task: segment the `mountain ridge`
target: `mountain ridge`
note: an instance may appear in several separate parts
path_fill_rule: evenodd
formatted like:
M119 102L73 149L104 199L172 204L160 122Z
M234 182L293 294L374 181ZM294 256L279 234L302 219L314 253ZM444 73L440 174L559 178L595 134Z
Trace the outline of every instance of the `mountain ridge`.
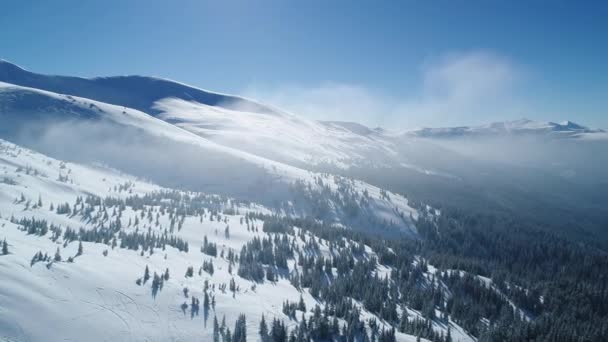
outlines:
M58 94L42 90L0 83L0 117L3 121L0 131L0 137L33 149L74 162L101 162L131 174L153 180L164 186L216 193L266 203L286 203L294 196L300 196L299 206L288 205L284 210L298 212L311 210L305 203L318 192L336 191L346 184L339 177L324 175L215 142L166 121L142 112L75 96ZM393 203L380 199L370 201L372 205L362 217L346 216L340 207L344 205L342 200L327 204L332 208L323 215L332 216L336 214L362 228L368 223L369 215L375 216L374 220L387 222L406 234L415 235L415 228L408 214L402 217L401 213L410 211L405 197L393 194ZM377 193L381 190L358 180L350 185L358 192ZM314 183L323 178L323 186Z
M543 134L560 138L568 137L575 138L580 137L584 134L605 133L604 129L592 129L569 120L558 123L550 121L544 122L523 118L518 120L492 122L487 124L472 126L441 127L437 128L426 127L406 132L405 134L412 136L430 138L436 137L441 138L454 138L470 136L531 135L535 134L539 135Z
M136 75L100 76L89 78L55 75L46 75L30 71L7 60L0 59L0 81L17 85L88 98L102 102L133 108L154 115L160 113L154 105L156 101L172 97L181 99L185 101L193 101L206 105L219 107L234 110L242 110L259 114L289 115L286 111L241 96L228 94L207 90L173 80L161 77ZM539 131L549 132L606 133L604 129L592 129L569 120L563 121L558 123L549 121L545 122L524 119L494 122L482 125L446 127L426 127L410 130L401 130L402 134L421 137L442 136L454 136L470 134L479 134L481 130L502 129L507 132L523 133L524 130L533 131L535 127ZM318 121L322 124L342 126L354 133L362 135L368 135L374 133L385 133L398 134L398 130L387 130L381 127L371 128L356 122L335 120L333 121ZM117 93L123 92L129 89L129 98L145 97L140 102L132 102ZM112 88L117 89L111 94L103 95L103 91ZM144 94L137 89L151 90L155 89L152 94Z
M51 91L57 93L89 98L103 102L136 109L154 114L153 104L158 100L170 97L175 97L226 108L246 108L254 113L280 115L280 111L260 104L252 100L238 96L209 91L164 78L134 75L86 78L69 76L47 75L32 72L8 61L0 59L0 81L17 85Z

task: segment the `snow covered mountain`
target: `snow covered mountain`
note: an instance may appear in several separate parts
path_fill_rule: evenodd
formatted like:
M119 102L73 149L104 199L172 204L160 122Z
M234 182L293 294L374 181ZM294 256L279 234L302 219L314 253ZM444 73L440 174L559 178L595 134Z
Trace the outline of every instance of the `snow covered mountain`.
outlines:
M135 109L144 112L154 113L154 103L159 100L173 97L219 107L230 108L236 105L239 109L246 107L250 112L270 114L280 113L274 109L240 97L211 92L179 83L174 81L153 77L131 76L101 77L89 79L77 77L59 76L52 76L33 73L7 61L0 59L0 81L17 85L51 91L55 93L67 94L84 97L102 102Z
M390 167L404 168L424 174L450 177L450 172L434 162L427 160L429 155L442 155L442 158L467 159L456 151L451 150L432 140L442 138L451 137L541 133L546 136L565 138L602 138L608 135L604 131L588 129L570 122L560 124L535 122L527 120L491 124L478 127L430 128L407 132L373 129L352 122L320 122L302 117L237 96L214 93L168 80L138 76L109 77L88 79L84 78L42 75L30 72L6 61L0 61L0 81L23 87L44 90L53 94L69 95L144 113L219 145L299 168L326 171L337 169ZM27 99L23 105L32 107L33 99Z
M490 123L486 125L467 127L469 126L438 128L424 128L408 132L406 133L411 136L430 138L484 137L499 137L507 135L518 135L522 136L529 135L543 136L551 138L580 138L599 137L604 138L608 137L605 131L600 129L592 129L570 121L566 121L558 123L550 122L542 122L525 119L520 120Z
M466 189L479 179L487 179L488 183L497 184L516 172L503 166L542 169L558 179L581 182L604 178L587 161L592 156L593 165L598 163L597 151L604 147L608 133L567 122L561 124L536 122L525 120L497 123L477 127L433 128L405 132L369 128L353 122L319 122L236 96L215 93L164 79L138 76L83 78L36 74L2 60L0 66L0 91L0 114L4 123L0 128L0 137L63 159L81 162L100 162L162 185L223 194L270 204L285 203L293 210L301 212L345 212L345 210L320 210L311 205L292 201L295 180L312 183L326 172L357 178L406 193L415 189L401 184L439 184L439 190L446 189L444 183L456 184L458 189ZM411 230L411 223L404 222L399 213L372 219L398 224L403 231ZM378 173L373 170L387 170L399 178L391 185L368 175ZM501 149L500 138L517 137L523 141L508 143L523 148ZM466 137L497 138L497 141L467 142ZM407 217L410 210L405 206L397 211ZM529 136L542 138L532 142L526 140ZM359 226L366 226L367 218L359 221Z
M443 180L436 196L444 196L443 184L461 183L492 170L480 162L476 152L466 154L443 142L444 137L541 134L552 137L583 138L602 136L605 132L586 128L570 122L560 124L517 121L470 128L427 129L408 133L369 128L353 122L318 122L237 96L215 93L160 78L129 76L90 79L36 74L0 60L0 287L0 340L15 341L115 340L138 341L172 341L208 340L241 334L240 315L245 313L248 340L259 341L258 326L263 317L279 331L282 324L292 333L355 337L372 336L379 340L416 341L416 336L437 341L476 341L473 330L482 319L472 321L448 313L448 305L467 305L468 297L459 302L455 293L467 288L511 309L522 320L533 319L487 278L465 272L439 271L414 251L421 235L416 226L420 222L431 224L442 216L439 211L363 180L369 170L391 171L379 174L383 181L395 174L400 185L413 175ZM404 236L411 245L387 244L386 236Z
M100 162L141 177L153 180L167 186L206 191L279 206L285 212L299 215L316 213L319 218L330 219L364 229L372 222L383 222L382 226L390 226L400 231L416 234L410 216L417 216L402 196L391 194L392 201L371 196L368 205L356 214L345 215L350 200L358 200L364 194L378 194L382 190L362 182L311 172L216 143L142 112L69 95L62 95L41 90L0 83L0 116L4 123L0 129L3 137L58 157L74 161L91 162ZM339 202L325 195L320 203L316 197L323 192L335 195ZM301 200L294 203L295 197Z
M167 129L172 132L180 128L178 136L188 134L188 140L193 140L193 134L199 136L204 143L235 152L241 152L301 169L327 171L332 168L347 169L354 167L407 167L422 173L435 173L419 165L419 159L424 158L428 150L443 150L437 145L416 139L404 139L401 135L380 130L372 130L356 123L332 122L319 122L294 115L239 97L213 93L167 80L137 76L85 79L72 77L37 75L5 61L0 63L0 82L4 82L2 98L3 114L15 116L22 112L28 113L11 119L12 123L4 127L14 140L17 134L24 135L16 128L26 127L31 131L31 122L40 126L41 119L64 120L100 118L107 116L98 109L110 106L114 112L126 114L112 116L113 121L126 121L133 112L151 122L153 118L164 121L172 126L158 124L160 131ZM81 104L86 103L85 107L79 106L74 98L82 98ZM140 123L128 124L135 127ZM217 183L210 180L207 184ZM32 139L23 139L30 143ZM54 111L59 113L47 114Z
M323 311L327 305L306 288L295 285L294 276L303 270L297 263L298 258L351 256L359 244L349 240L339 246L304 227L281 233L278 223L268 224L274 209L221 196L170 190L102 166L86 166L55 159L0 139L0 239L5 245L0 256L0 336L7 341L61 341L65 340L176 341L212 340L215 333L225 336L242 313L246 315L248 340L259 341L258 324L264 317L270 324L274 318L286 322L288 331L297 328L302 316L314 321L316 305ZM286 257L286 265L264 266L263 280L247 274L243 251L244 245L251 249L262 239L273 245L273 236L276 248L290 248L296 255ZM472 337L453 321L444 322L432 322L431 330L444 336L449 330L455 341L475 341ZM369 245L354 260L372 260L378 274L388 274L390 268L376 261L377 254ZM382 331L391 327L360 302L354 301L362 320L376 319ZM425 320L419 310L404 309L412 322ZM396 332L397 341L415 341L415 336ZM434 276L430 270L421 278L430 284ZM284 306L290 301L299 305L290 310ZM269 280L271 270L276 270L276 278ZM339 318L339 326L348 322ZM387 196L377 193L369 196Z

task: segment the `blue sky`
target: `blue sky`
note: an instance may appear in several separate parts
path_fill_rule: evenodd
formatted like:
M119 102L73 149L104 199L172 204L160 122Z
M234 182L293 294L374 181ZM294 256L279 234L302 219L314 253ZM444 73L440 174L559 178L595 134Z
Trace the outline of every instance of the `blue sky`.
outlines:
M253 97L317 119L360 121L367 124L406 128L480 123L525 117L540 120L572 120L596 127L608 128L608 19L608 2L602 1L342 1L159 1L116 0L94 1L23 1L3 1L0 13L0 57L36 72L85 76L139 74L166 77L208 89Z

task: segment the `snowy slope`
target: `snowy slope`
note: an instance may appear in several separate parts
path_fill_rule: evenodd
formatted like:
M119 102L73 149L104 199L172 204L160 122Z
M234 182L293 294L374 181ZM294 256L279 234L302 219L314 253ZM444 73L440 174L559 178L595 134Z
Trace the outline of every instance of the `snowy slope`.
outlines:
M43 75L31 72L5 61L0 61L0 82L48 91L52 94L64 94L84 98L95 103L114 105L116 109L147 114L181 129L180 136L186 131L201 138L207 143L212 142L223 147L306 170L314 170L347 172L351 169L366 169L385 168L404 169L426 176L454 179L460 178L447 163L468 158L442 144L440 140L450 137L470 137L537 136L551 138L564 138L589 141L605 141L608 133L584 127L571 122L547 123L524 120L494 123L476 127L430 128L404 132L396 130L372 129L357 123L345 122L320 122L302 117L241 97L216 93L164 79L154 77L130 76L95 78L85 78ZM35 103L41 100L28 98L21 103ZM35 108L27 108L31 115L37 113ZM232 179L238 181L241 177L235 175ZM213 179L205 184L216 184ZM92 115L86 111L80 115ZM71 110L63 107L62 112Z
M361 130L346 129L338 123L323 123L299 117L240 97L214 93L168 80L150 77L130 76L98 78L90 79L71 77L42 75L30 72L6 61L0 61L0 81L20 86L45 90L53 93L66 94L137 110L162 119L215 142L267 158L290 163L296 163L300 166L327 163L342 167L360 163L389 163L396 155L394 144L380 134L362 134Z
M177 126L223 145L244 150L271 159L299 165L314 165L329 163L345 168L358 164L375 162L388 163L397 155L394 145L387 139L379 134L350 130L336 124L327 124L286 113L275 115L265 115L251 112L244 108L240 110L232 110L174 98L159 100L154 107L160 112L158 117Z
M88 162L100 162L140 177L153 180L163 185L223 194L291 210L295 214L310 214L310 207L307 203L320 196L327 207L327 214L323 218L341 222L347 220L359 229L373 229L374 223L383 222L397 229L414 235L415 231L410 216L416 217L416 212L407 205L407 199L398 195L381 196L378 188L365 183L324 174L315 173L227 146L222 145L170 123L136 110L107 104L87 99L4 83L0 83L0 136L60 158ZM342 207L346 206L345 197L361 198L365 192L370 195L365 199L370 204L354 216L345 217ZM301 199L294 208L292 200L296 197Z
M26 70L5 60L0 59L0 81L17 85L88 98L102 102L135 109L153 114L153 106L156 101L166 98L174 97L215 106L230 108L234 106L247 107L249 111L259 113L276 114L277 110L272 108L241 97L216 93L186 85L173 81L154 77L132 76L102 77L90 79L86 78L37 74Z
M523 120L496 123L475 127L435 128L408 132L374 129L352 122L318 122L235 96L214 93L168 80L138 76L99 78L90 79L36 74L7 62L0 62L0 83L0 98L0 136L62 159L86 162L97 161L165 186L212 192L260 202L285 212L325 215L329 212L336 223L343 221L347 210L344 193L324 202L325 209L316 210L312 204L327 184L336 192L344 181L318 171L363 177L378 170L386 170L402 184L414 179L440 183L455 183L457 188L468 188L469 184L496 172L494 163L537 168L543 168L556 177L579 181L590 179L586 170L590 144L602 148L608 133L583 127L572 122L546 123ZM382 215L371 209L359 219L348 218L350 226L357 222L360 229L371 225L366 218L374 215L374 223L387 221L402 230L411 230L408 213L416 214L407 205L398 207L382 198L372 196L372 201L384 210ZM514 148L514 155L505 154L500 148L500 140L491 145L473 142L460 146L445 137L516 137L535 136L543 139L521 139L523 149ZM566 153L562 145L548 144L544 140L573 142ZM360 182L353 185L360 197L369 186ZM311 185L312 193L302 194L306 187L294 186L299 180ZM372 187L367 192L379 193L379 189ZM367 180L387 185L367 176ZM491 181L503 181L501 175ZM291 201L297 197L303 201Z
M90 79L36 74L0 60L0 242L6 238L10 254L0 256L0 341L72 340L185 341L212 339L213 316L224 317L231 330L240 312L247 315L249 341L258 341L257 325L262 316L280 318L293 328L298 322L281 312L284 300L297 301L301 294L308 310L297 314L309 317L315 304L326 305L312 296L309 289L297 290L284 273L275 281L253 282L235 274L238 263L230 263L226 254L238 251L254 238L265 237L263 219L244 220L247 213L314 219L328 229L362 230L381 236L403 233L416 239L415 219L419 217L406 198L352 178L333 175L355 169L393 168L399 175L405 170L458 183L460 170L477 166L443 141L443 137L498 136L534 136L602 141L607 133L570 122L544 123L523 120L472 127L429 129L405 132L369 128L353 122L318 122L240 97L215 93L161 78L129 76ZM353 241L340 248L297 226L291 241L298 255L288 260L290 272L301 272L297 257L313 255L331 257L352 253ZM429 321L429 329L446 334L449 327L454 341L476 340L449 318ZM140 283L146 267L159 275L169 268L171 275L157 294L151 288L151 281ZM205 293L216 298L216 306L207 312L192 313L191 298L203 299ZM137 239L168 238L171 242L129 250L128 238ZM442 286L430 264L419 286ZM218 246L218 255L213 257L200 252L204 235ZM43 220L51 226L47 232L28 231L28 220ZM389 278L394 269L379 262L371 274ZM423 319L423 312L404 306L397 309L411 319ZM89 235L111 231L112 238L94 242ZM371 260L378 253L367 245L360 260ZM66 232L74 230L83 240L83 254L78 256L78 240ZM362 319L377 318L358 301ZM415 341L416 337L398 333L397 341ZM216 272L199 270L212 259ZM319 251L306 250L311 241L319 243ZM233 292L223 287L234 280L238 289ZM35 262L36 253L46 254L51 258ZM195 271L192 277L183 276L191 265ZM57 249L62 261L51 261ZM231 237L223 235L227 226Z
M190 247L188 253L172 247L156 248L154 252L115 247L103 243L83 242L83 254L78 256L78 241L66 240L65 235L54 238L51 231L41 235L24 231L18 220L34 218L59 226L65 232L67 228L89 230L109 228L116 221L122 222L121 231L134 233L150 231L159 234L171 225L171 214L156 207L143 207L157 215L156 221L144 219L144 210L128 206L121 208L113 204L99 205L85 217L85 211L77 203L89 195L124 199L160 193L161 187L104 167L92 167L61 161L0 140L0 240L7 239L10 254L0 257L0 339L8 341L105 341L109 340L132 341L175 341L212 340L213 317L224 318L231 329L240 312L247 315L249 341L258 341L257 325L263 313L268 320L275 317L285 320L289 326L296 325L280 311L284 300L296 300L302 295L307 307L312 308L317 303L307 291L300 292L285 279L257 284L230 273L228 260L223 256L213 257L199 253L203 236L218 244L218 250L238 252L242 246L256 236L266 236L261 230L263 222L258 220L244 223L243 214L249 212L271 212L261 206L210 195L206 197L208 207L203 216L185 215L180 228L169 233L187 242ZM142 277L147 265L152 273L162 274L168 268L171 276L154 297L149 281L140 286L135 282ZM210 288L206 292L215 298L216 304L212 310L191 314L190 308L182 309L183 302L189 304L193 296L203 301L205 280ZM58 249L62 261L32 263L32 256L39 252L53 256ZM452 322L450 324L455 341L473 341L462 329ZM215 273L198 272L201 262L213 260ZM235 279L238 290L234 293L220 289ZM58 206L69 202L73 213L58 213ZM398 341L415 341L415 337L397 333ZM320 253L330 255L326 241L320 241ZM183 276L190 265L195 269L193 278ZM446 325L434 324L434 329L445 332ZM226 238L223 233L226 226L230 226L230 237ZM232 214L221 214L221 208L234 210ZM363 317L369 318L374 316L364 310ZM195 196L195 193L181 193L181 196ZM183 294L185 286L189 289L187 297ZM298 240L297 244L303 247L304 241ZM373 256L373 251L368 247L368 253ZM292 259L290 267L296 267ZM411 310L413 317L419 314ZM66 261L71 255L73 262ZM213 213L219 208L219 215Z

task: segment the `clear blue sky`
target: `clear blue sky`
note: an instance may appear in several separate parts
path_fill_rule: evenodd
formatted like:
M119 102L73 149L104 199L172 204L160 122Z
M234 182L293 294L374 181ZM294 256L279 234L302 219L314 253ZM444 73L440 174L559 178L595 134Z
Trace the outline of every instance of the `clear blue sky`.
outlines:
M320 119L352 119L374 124L407 126L469 124L523 117L542 120L574 120L592 126L608 128L608 2L604 1L299 1L162 1L158 0L42 1L8 0L2 2L0 13L0 57L37 72L86 76L137 74L161 76L217 91L250 95Z

